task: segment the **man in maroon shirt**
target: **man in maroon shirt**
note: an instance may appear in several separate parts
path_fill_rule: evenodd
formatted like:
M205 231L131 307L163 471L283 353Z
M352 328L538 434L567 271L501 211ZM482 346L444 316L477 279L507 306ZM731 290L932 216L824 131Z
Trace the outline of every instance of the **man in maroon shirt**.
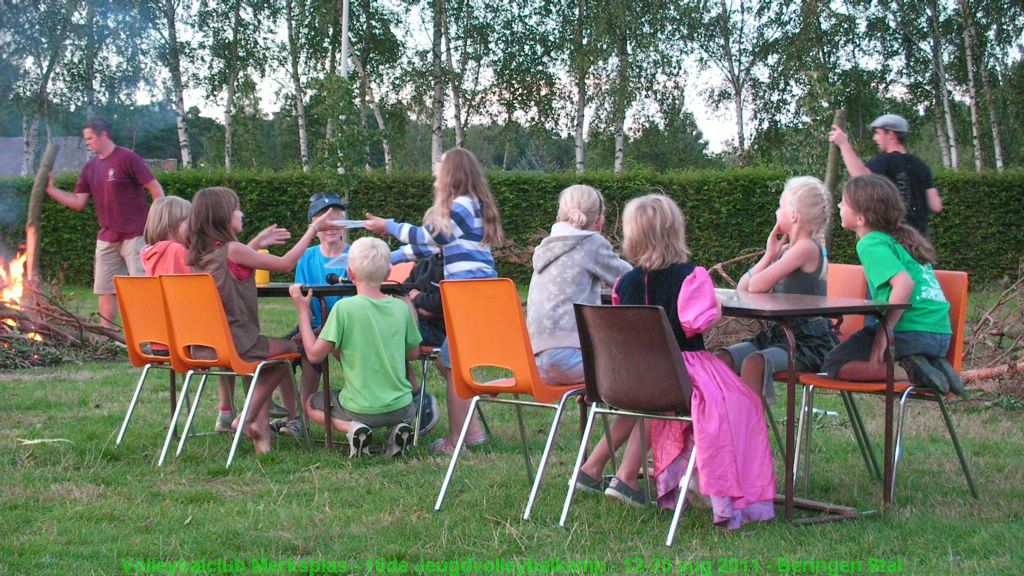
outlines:
M51 174L46 193L60 203L76 210L84 209L92 196L100 227L97 237L94 264L94 291L99 297L99 312L104 325L112 326L119 310L112 277L119 274L144 275L140 257L148 208L145 190L148 190L154 200L164 195L163 189L143 160L131 150L116 145L110 137L111 125L102 118L94 117L89 119L83 127L83 140L94 155L81 170L74 192L68 192L55 187Z

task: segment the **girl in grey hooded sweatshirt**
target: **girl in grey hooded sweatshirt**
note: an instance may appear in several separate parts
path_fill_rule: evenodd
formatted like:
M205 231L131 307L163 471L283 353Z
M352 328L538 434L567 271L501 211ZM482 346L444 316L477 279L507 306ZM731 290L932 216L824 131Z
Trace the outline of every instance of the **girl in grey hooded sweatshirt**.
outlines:
M601 284L612 286L619 277L632 269L631 265L616 254L608 241L600 234L604 224L604 201L599 191L587 185L573 185L560 193L558 216L549 236L536 247L533 256L533 273L529 288L527 304L527 324L540 375L548 384L565 385L582 383L584 378L579 338L572 303L600 304Z

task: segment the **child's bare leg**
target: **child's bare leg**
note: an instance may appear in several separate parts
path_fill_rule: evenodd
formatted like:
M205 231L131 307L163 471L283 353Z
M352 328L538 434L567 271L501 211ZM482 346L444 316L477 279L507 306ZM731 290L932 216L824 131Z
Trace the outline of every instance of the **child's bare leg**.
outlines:
M837 374L838 378L846 380L861 381L878 381L886 379L886 364L878 364L867 361L854 360L847 363L842 366ZM897 362L894 367L894 378L899 380L903 379L907 379L907 374Z
M437 367L445 378L447 385L447 413L449 421L449 429L448 439L452 446L458 441L458 437L464 424L471 400L460 398L455 391L451 369L438 363ZM477 415L473 413L467 435L467 439L483 439L485 435Z
M642 449L640 438L640 427L635 425L629 437L629 441L618 469L616 472L616 476L619 480L634 489L638 489L637 476L646 459L646 455ZM644 421L644 431L648 444L650 443L650 425L649 421Z
M760 354L755 354L750 355L744 359L740 372L740 377L747 385L753 391L760 396L762 395L765 367L764 357Z
M269 427L269 400L275 386L272 378L261 378L257 383L246 425L242 431L253 440L255 453L268 453L271 449L271 433Z
M220 375L218 378L219 393L220 409L223 412L234 412L233 403L235 377L230 375Z
M343 420L336 418L332 417L331 420L332 425L336 431L347 434L353 427L352 425L352 421Z
M275 371L277 381L276 383L284 406L289 412L288 419L294 419L297 414L294 382L289 369L282 365L276 365L272 366ZM283 339L271 338L269 341L269 355L273 356L297 351L297 346L293 341ZM279 368L281 369L278 375Z
M611 456L611 452L617 449L630 435L635 427L636 418L625 416L616 416L608 427L612 446L610 451L607 436L601 440L581 467L581 471L594 478L601 478L605 467Z
M321 373L303 356L301 363L300 390L300 397L301 405L306 409L307 415L309 412L309 398L315 393L319 391L321 380ZM326 358L323 362L327 362Z

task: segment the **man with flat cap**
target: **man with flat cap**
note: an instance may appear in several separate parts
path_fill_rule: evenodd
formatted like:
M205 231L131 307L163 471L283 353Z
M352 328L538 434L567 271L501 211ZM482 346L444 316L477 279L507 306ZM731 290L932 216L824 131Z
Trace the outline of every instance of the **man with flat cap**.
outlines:
M844 163L851 177L872 173L887 176L896 186L900 192L907 210L905 222L928 237L927 222L929 214L941 212L943 207L939 192L933 182L930 168L918 157L907 152L905 142L909 127L907 120L897 114L885 114L875 119L868 127L873 130L873 138L881 152L866 163L859 158L849 142L847 134L838 126L833 125L828 136L829 141L840 149Z

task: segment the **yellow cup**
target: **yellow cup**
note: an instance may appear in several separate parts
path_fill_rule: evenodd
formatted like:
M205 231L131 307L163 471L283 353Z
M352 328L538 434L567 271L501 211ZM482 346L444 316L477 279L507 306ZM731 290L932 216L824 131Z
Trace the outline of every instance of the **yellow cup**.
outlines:
M261 269L255 269L255 283L258 285L264 285L269 284L270 280L270 274L269 270ZM262 249L257 252L264 253L269 253L268 250Z

